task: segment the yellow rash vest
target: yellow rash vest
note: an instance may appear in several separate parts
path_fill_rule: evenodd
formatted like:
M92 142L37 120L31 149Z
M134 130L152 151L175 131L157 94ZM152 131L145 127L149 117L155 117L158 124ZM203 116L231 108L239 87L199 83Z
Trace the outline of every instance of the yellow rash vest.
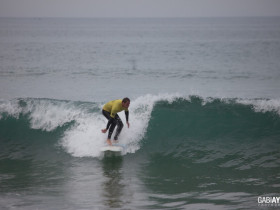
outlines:
M110 116L113 118L115 118L115 115L119 112L124 111L122 110L128 111L128 109L122 106L122 100L120 99L116 100L114 100L107 103L103 106L103 110L108 111L106 112L110 112Z

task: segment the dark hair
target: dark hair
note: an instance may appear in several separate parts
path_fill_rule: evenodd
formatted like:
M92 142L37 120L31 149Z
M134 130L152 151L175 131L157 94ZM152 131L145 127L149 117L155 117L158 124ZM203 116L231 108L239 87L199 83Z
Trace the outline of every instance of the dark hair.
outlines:
M124 103L130 102L130 99L126 97L126 99L125 97L122 101L122 103Z

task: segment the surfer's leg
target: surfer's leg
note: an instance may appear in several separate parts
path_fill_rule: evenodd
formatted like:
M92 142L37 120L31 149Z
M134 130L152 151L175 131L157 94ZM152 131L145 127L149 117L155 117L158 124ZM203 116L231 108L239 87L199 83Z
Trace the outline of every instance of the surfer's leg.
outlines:
M109 120L110 118L110 112L108 112L104 110L102 110L102 113L106 118L107 119Z
M117 123L117 119L116 121L115 118L110 126L108 134L108 139L111 139L111 137ZM109 120L111 119L110 114L111 113L104 110L102 110L102 114Z
M118 137L122 130L123 126L123 124L121 118L116 114L115 118L116 120L117 129L115 135L114 140L118 140Z
M109 139L111 139L111 137L115 128L116 124L117 124L116 120L114 120L111 125L109 129L108 138Z

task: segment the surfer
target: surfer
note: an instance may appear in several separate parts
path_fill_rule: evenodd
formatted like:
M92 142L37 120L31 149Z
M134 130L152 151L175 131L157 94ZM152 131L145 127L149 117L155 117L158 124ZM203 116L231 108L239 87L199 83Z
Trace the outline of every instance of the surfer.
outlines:
M107 142L110 146L111 144L112 146L111 137L116 125L117 125L117 129L114 138L114 140L117 141L118 139L119 134L120 134L123 127L123 124L121 119L118 115L117 113L122 111L125 110L126 122L129 129L129 120L128 122L129 116L129 112L128 108L130 104L130 99L128 98L124 98L123 100L119 99L120 100L114 100L109 102L104 105L102 109L102 113L108 120L108 122L106 128L101 130L103 134L104 133L105 133L109 130Z

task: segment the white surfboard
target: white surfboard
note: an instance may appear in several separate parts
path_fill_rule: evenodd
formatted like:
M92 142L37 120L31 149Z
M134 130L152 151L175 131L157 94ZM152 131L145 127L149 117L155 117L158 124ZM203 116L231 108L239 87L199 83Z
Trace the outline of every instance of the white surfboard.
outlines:
M108 151L117 152L121 152L123 148L120 146L115 146L117 145L109 146L110 145L102 147L101 148L102 153L103 152Z
M101 147L101 151L104 152L108 151L117 152L123 152L125 147L125 145L119 144L113 144L112 146L108 145Z

